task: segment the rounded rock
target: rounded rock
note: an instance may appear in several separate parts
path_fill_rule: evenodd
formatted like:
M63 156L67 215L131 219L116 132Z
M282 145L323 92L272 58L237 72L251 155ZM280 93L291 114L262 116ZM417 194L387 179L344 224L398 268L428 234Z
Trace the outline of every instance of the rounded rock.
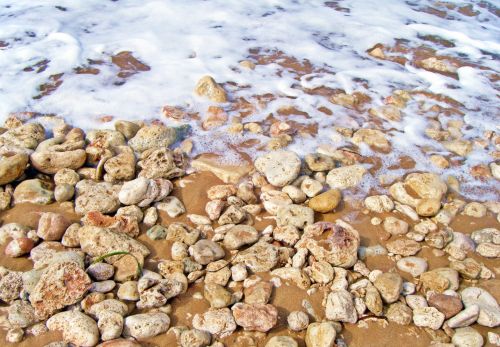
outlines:
M273 185L278 187L282 187L292 182L299 174L301 166L301 162L296 153L289 151L279 150L270 152L258 158L257 159L254 164L257 170L266 176L267 180Z
M294 331L301 331L305 329L306 329L309 324L309 316L305 313L301 311L292 311L288 316L287 318L287 322L290 329Z
M147 338L155 336L163 333L167 331L169 327L170 323L170 319L167 314L160 312L155 313L149 313L139 314L128 316L125 320L123 334L125 336L131 336L137 339Z
M338 189L331 189L314 197L309 200L308 206L317 212L323 213L327 213L333 211L339 204L342 198L341 193Z

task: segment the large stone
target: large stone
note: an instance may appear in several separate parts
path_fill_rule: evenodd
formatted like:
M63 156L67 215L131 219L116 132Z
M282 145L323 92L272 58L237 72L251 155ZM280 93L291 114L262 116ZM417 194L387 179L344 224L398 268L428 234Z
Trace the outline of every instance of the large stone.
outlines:
M76 150L62 151L37 151L30 155L30 159L33 166L39 171L48 174L54 174L61 169L67 168L75 170L80 168L85 164L86 156L85 150L81 149L74 149Z
M22 182L15 188L13 196L14 198L14 204L29 203L45 205L52 203L54 200L54 193L51 185L42 181L39 179L32 179L30 180L26 180Z
M174 128L158 125L152 125L150 126L146 126L141 128L136 134L128 143L136 152L143 152L146 150L153 148L168 147L172 144L177 140L177 133Z
M329 172L326 178L326 182L334 189L345 189L357 186L361 181L364 175L368 171L361 165L351 165L349 166L345 166L333 169Z
M62 332L64 340L78 346L95 346L99 340L99 331L96 322L91 318L83 313L73 310L75 311L67 311L56 314L49 319L47 321L46 325L48 329L52 331L57 330Z
M406 178L404 182L406 190L409 189L422 199L434 199L440 201L444 195L447 191L447 185L441 179L438 175L431 173L410 173Z
M500 325L500 308L497 302L493 296L485 290L481 288L477 287L471 287L463 289L461 293L463 302L465 307L468 308L474 305L479 306L480 311L477 321L478 324L492 328Z
M15 150L16 152L20 152L26 149L35 149L41 141L45 140L45 130L41 124L37 123L27 123L19 126L8 130L0 135L0 146L8 150Z
M257 273L261 272L265 272L269 271L277 265L279 258L278 248L276 246L269 244L265 242L259 242L244 250L239 252L232 261L234 265L238 263L243 263L252 271Z
M237 303L232 308L234 318L237 324L247 330L253 331L266 332L273 328L277 324L278 312L275 306L268 304L253 304Z
M24 172L28 163L29 159L28 155L24 153L8 153L0 156L0 185L4 185L13 181L20 177Z
M194 328L204 331L206 331L214 335L219 338L223 338L228 336L232 334L236 329L236 323L232 314L231 310L227 308L222 308L220 309L212 309L202 314L196 314L193 318L192 324Z
M54 263L46 268L30 295L30 301L38 317L44 319L48 317L58 310L64 307L75 303L82 299L84 294L90 289L91 280L84 270L77 264L73 262L64 262L60 263Z
M123 333L124 336L130 336L139 339L147 338L155 336L166 332L170 325L170 319L168 315L162 312L157 312L155 313L147 313L132 315L125 318Z
M454 346L459 347L482 347L484 344L484 340L482 336L479 332L474 329L470 327L460 328L456 329L455 333L452 338L452 342Z
M254 164L257 170L266 176L268 182L277 187L282 187L292 182L299 174L301 166L301 162L296 153L289 151L279 150L270 152L262 156L258 157Z
M121 186L115 186L107 182L96 182L88 180L81 180L76 186L77 197L75 201L75 212L83 215L91 211L97 211L106 214L116 212L120 206L120 202L118 198L118 192Z

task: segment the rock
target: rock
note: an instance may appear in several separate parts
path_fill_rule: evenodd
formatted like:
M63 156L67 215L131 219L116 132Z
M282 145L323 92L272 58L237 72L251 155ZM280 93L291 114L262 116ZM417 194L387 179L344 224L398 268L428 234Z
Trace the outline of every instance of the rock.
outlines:
M100 316L98 322L98 327L101 337L101 341L107 341L115 339L120 337L123 330L124 320L123 316L118 313L111 311L104 311Z
M318 230L317 234L309 235L305 232L301 240L296 244L297 248L306 247L318 261L325 261L335 266L348 268L354 265L357 260L357 253L360 242L359 233L349 224L337 218L336 223L321 222L311 225L311 230Z
M86 153L84 149L79 149L63 151L39 150L37 147L37 151L31 154L30 161L34 168L43 173L50 174L54 174L61 169L70 169L77 170L85 164L86 157ZM54 139L49 139L47 141L51 141ZM40 146L44 145L43 141Z
M417 242L413 240L404 238L406 239L397 239L393 241L386 243L386 247L389 252L406 257L411 256L417 254L421 250L422 246Z
M414 277L418 277L427 270L428 266L426 259L419 257L410 256L410 257L401 258L397 263L397 268L402 271L409 273Z
M472 144L471 142L466 140L456 139L457 140L446 141L442 143L445 148L451 152L456 154L460 156L467 156L472 150Z
M72 223L63 215L58 213L48 212L42 213L38 223L37 235L44 240L49 241L56 241L60 240L68 227Z
M266 211L272 215L276 215L280 207L292 204L292 201L289 196L285 193L280 191L275 190L272 190L264 192L259 196L262 202Z
M234 265L238 263L243 263L252 271L256 273L269 271L277 265L279 259L278 248L272 245L265 242L259 242L242 251L238 252L232 261Z
M152 125L140 128L136 134L133 138L129 140L128 144L135 152L139 152L141 153L149 149L155 148L168 147L172 144L177 140L177 131L173 128L160 125Z
M468 252L473 252L475 249L475 245L471 238L467 235L462 233L457 232L453 232L453 240L446 245L445 251L449 254L455 259L462 260L466 258Z
M135 166L136 162L134 152L130 147L126 146L118 146L113 149L117 152L117 155L107 160L104 164L104 170L106 171L105 180L115 180L119 181L124 180L130 180L134 179L135 175Z
M137 132L140 128L140 125L137 124L133 122L123 120L119 120L114 123L115 130L121 133L127 140L132 138Z
M85 226L94 226L104 228L116 233L122 233L132 237L138 236L140 231L138 222L135 216L116 215L112 217L105 215L100 212L96 211L89 211L81 220Z
M246 218L246 214L245 211L238 207L233 205L230 205L219 218L218 220L218 224L220 225L233 224L238 224L242 222Z
M276 222L278 226L292 225L298 228L303 229L307 225L314 223L314 212L311 208L299 205L287 205L279 208L277 212L276 218Z
M118 195L119 200L122 204L127 205L135 205L139 203L146 198L148 190L151 180L144 177L140 177L136 179L125 183L124 183Z
M450 267L460 273L464 278L471 279L477 279L480 275L482 267L480 263L471 258L467 258L463 261L454 261L450 262Z
M60 263L54 263L46 268L30 295L30 301L35 310L37 316L43 319L48 317L58 310L64 307L78 302L90 288L91 282L89 277L79 265L73 262L62 262Z
M499 258L500 256L500 244L486 243L482 243L477 246L476 251L476 252L482 256L490 258Z
M299 174L301 166L300 158L294 152L281 150L273 151L257 158L254 164L257 170L266 176L267 180L273 185L278 187L282 187L292 182Z
M10 271L1 274L0 283L0 300L5 301L3 302L9 303L14 300L18 298L23 287L23 283L22 272Z
M226 290L223 286L216 284L210 283L206 283L204 289L204 296L207 301L209 301L211 308L223 308L229 306L232 302L232 296L230 292Z
M267 304L272 294L273 285L270 282L260 281L244 289L244 302L248 304Z
M211 336L208 332L196 329L189 329L191 330L186 330L181 333L180 338L180 347L204 347L209 345L211 341Z
M395 302L389 306L387 311L386 316L389 322L392 322L401 325L409 325L412 321L412 310L408 306L401 302Z
M168 179L180 176L185 172L181 169L177 168L173 152L167 148L160 148L156 149L151 149L144 152L143 151L141 159L138 163L138 166L142 169L138 176L153 179L161 178Z
M17 343L21 342L24 336L24 331L20 328L14 328L8 330L5 338L7 342L12 343Z
M8 154L0 155L0 185L4 185L9 183L21 177L25 170L28 163L29 159L28 155L24 153L12 153Z
M379 213L388 212L392 211L394 208L394 204L392 200L386 195L375 195L367 197L364 201L364 204L366 208L373 212Z
M117 297L121 300L134 301L138 301L140 297L139 294L137 287L137 282L135 281L127 281L123 283L122 283L119 288L117 292Z
M148 229L146 233L150 239L155 240L161 240L166 238L167 233L167 229L160 225L156 225Z
M283 267L273 270L271 273L271 275L279 277L284 280L288 280L292 281L295 285L304 290L309 288L310 284L310 280L306 273L300 269L292 267Z
M447 319L454 316L461 311L463 307L462 302L459 297L448 295L442 294L440 293L430 292L427 299L429 306L437 308L439 311L445 315L445 319Z
M302 180L301 186L300 184L301 189L306 195L306 196L311 198L319 194L323 189L323 185L318 181L314 179L308 177L304 177L306 178Z
M50 331L58 330L62 331L63 337L64 340L78 346L95 346L99 340L99 331L96 322L88 316L78 311L67 311L58 313L48 319L46 325Z
M335 321L339 321L352 324L356 323L358 318L356 310L354 306L353 299L350 293L345 290L335 290L329 293L327 299L326 303L325 314L327 319Z
M154 207L148 207L144 213L144 217L143 222L146 226L152 226L157 222L158 218L158 212L156 208ZM138 221L140 221L139 218Z
M114 276L114 269L113 265L101 262L102 263L96 263L92 264L87 268L87 272L94 280L101 281L107 280Z
M359 146L364 143L377 149L386 150L390 149L390 144L386 137L384 133L379 130L363 128L358 130L353 134L352 141L355 144Z
M284 193L296 204L300 204L304 202L307 198L306 194L300 189L297 187L293 185L287 185L281 189L282 193Z
M304 157L305 161L307 165L311 171L328 171L332 170L335 166L335 164L333 158L324 154L314 153L313 154L309 154Z
M500 232L498 229L494 228L483 228L485 229L481 229L473 231L471 235L472 240L478 244L485 243L489 243L500 244Z
M331 189L314 197L309 200L308 206L317 212L323 213L327 213L332 211L338 206L340 202L342 197L340 191L337 189Z
M298 343L291 337L287 336L274 336L266 343L265 347L298 347Z
M72 199L73 196L75 191L73 186L68 184L61 184L63 185L58 185L55 187L54 194L55 200L58 202L64 202Z
M20 237L22 238L17 238L10 241L7 245L5 249L5 254L10 257L19 257L23 255L28 254L34 246L35 245L34 241L30 238L26 237Z
M418 307L413 310L413 321L416 326L421 327L429 328L433 330L439 329L442 325L446 316L434 307Z
M202 314L196 314L193 319L192 322L194 328L199 330L206 331L219 338L223 338L228 336L232 334L236 329L236 324L233 316L230 309L226 308L219 309L212 309Z
M82 215L92 211L97 211L106 214L116 212L120 206L120 202L118 198L118 194L119 186L114 186L107 182L96 182L88 180L81 180L76 186L77 197L75 201L75 212Z
M219 199L224 200L233 195L236 195L237 190L235 186L231 184L227 184L225 185L217 185L210 187L207 191L207 197L211 200Z
M246 245L254 244L259 238L259 234L257 230L251 226L243 225L236 225L230 228L225 235L223 243L225 248L232 250L236 250Z
M305 342L307 347L332 347L336 346L335 344L336 332L335 328L331 322L315 322L308 326L305 338Z
M39 143L45 139L45 130L41 124L37 123L27 123L14 128L10 129L6 131L0 135L0 147L10 148L19 149L17 148L26 149L35 149Z
M454 346L459 347L482 347L484 343L483 336L482 338L481 334L474 329L470 327L460 328L456 329L455 333L452 338L452 342Z
M333 169L329 172L326 178L326 182L334 189L345 189L353 187L359 185L364 175L368 171L361 165L350 165Z
M422 199L433 199L439 201L441 201L442 198L447 191L447 185L442 181L438 175L431 173L411 173L406 177L405 182L405 188L409 188L415 193Z
M173 196L170 196L165 198L162 202L156 203L155 206L158 210L167 213L168 217L175 218L181 215L186 212L186 210L183 204L178 198Z
M391 273L387 272L383 273L377 277L373 284L377 289L379 291L381 296L386 303L393 303L398 300L400 294L402 290L403 281L400 275L396 273Z
M206 203L205 211L210 219L213 221L217 220L220 216L226 204L223 200L215 199L217 200L212 200Z
M420 277L420 281L425 292L426 291L431 290L436 292L441 293L448 289L455 290L459 289L459 275L457 271L449 268L436 268L436 269L423 273Z
M480 307L477 305L470 305L462 311L457 314L453 317L449 319L446 323L450 328L454 328L465 327L470 325L476 322L479 316L480 311Z
M479 306L480 312L477 321L478 324L489 327L496 327L500 325L500 308L497 302L493 296L485 290L481 288L477 287L469 287L462 290L461 294L463 303L466 308L468 308L474 305Z
M202 77L198 82L195 88L195 93L199 96L207 97L211 101L219 103L223 103L227 102L227 98L226 93L222 87L210 76L207 75Z
M366 292L364 300L365 304L370 312L371 312L377 316L381 316L383 313L383 304L382 299L377 289L373 286L369 286L366 288Z
M266 332L273 328L277 323L278 313L277 309L273 305L267 304L253 304L237 303L232 308L233 315L235 320L238 325L243 327L246 330L264 332Z
M298 228L292 225L286 225L284 226L277 226L273 231L273 238L277 241L283 242L284 243L289 246L293 246L300 238L301 234Z
M14 200L14 204L29 203L44 205L51 204L54 200L54 194L52 190L50 185L38 179L23 180L15 189L13 195Z
M89 308L88 313L95 318L100 319L102 315L108 312L114 312L119 314L124 317L128 312L128 306L124 303L118 300L114 299L105 299L105 300L95 303Z
M164 333L168 330L170 323L170 319L167 314L160 312L154 313L147 313L132 315L125 318L123 333L124 336L130 336L139 339L147 338L155 336Z
M116 283L112 280L104 280L106 281L94 282L93 281L90 291L93 292L107 293L112 291L116 285Z
M124 251L129 252L132 254L147 257L150 253L146 246L123 233L115 233L105 228L101 228L92 226L83 226L78 232L81 247L84 252L94 257L100 256L115 251ZM107 261L113 263L123 256L115 256L107 258Z
M78 173L74 170L66 168L63 168L58 171L54 176L54 181L56 185L60 185L67 184L73 186L74 186L80 181L80 177Z
M403 235L407 233L408 231L408 227L409 227L408 223L400 219L390 216L386 218L385 218L383 222L383 226L384 230L392 235Z
M300 331L304 330L308 327L309 323L309 316L305 313L301 311L291 311L287 318L288 327L292 330L295 331Z
M189 248L189 252L196 262L202 265L206 265L214 261L221 259L225 256L225 252L219 244L210 240L200 240Z
M8 320L11 325L15 327L25 328L34 324L38 321L34 309L28 301L15 300L9 307L8 312Z

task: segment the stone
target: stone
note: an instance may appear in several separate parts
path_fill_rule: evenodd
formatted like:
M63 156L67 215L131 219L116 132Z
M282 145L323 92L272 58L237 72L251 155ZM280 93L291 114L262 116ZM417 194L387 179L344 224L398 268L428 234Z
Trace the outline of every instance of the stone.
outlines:
M470 325L476 322L479 316L480 311L480 307L474 304L470 305L462 311L457 314L445 322L450 328L454 328L465 327Z
M155 206L158 210L166 213L169 217L174 218L178 217L186 212L184 205L177 197L173 196L168 196L161 202L156 203Z
M91 281L89 277L79 265L73 262L63 262L59 263L54 263L46 268L30 295L30 301L38 317L42 318L46 318L51 315L56 311L64 307L75 303L81 299L90 288Z
M230 309L226 308L219 309L212 309L202 314L197 314L193 317L192 324L195 329L197 329L208 332L215 336L219 338L223 338L228 336L232 334L236 329L236 323Z
M476 251L477 253L484 257L491 258L499 258L500 256L500 244L489 243L485 242L486 243L482 243L477 246Z
M314 179L307 177L306 178L302 180L302 182L300 186L302 191L306 194L306 196L311 198L319 194L323 189L323 185L318 181Z
M288 280L292 282L297 286L302 289L308 289L310 285L310 280L308 276L305 272L300 269L292 267L284 267L273 270L270 275L276 276L284 280Z
M29 302L20 300L16 300L9 306L8 311L8 320L12 327L16 327L25 328L34 324L38 321L34 309Z
M268 304L254 304L238 303L232 306L233 315L237 325L242 326L244 330L266 332L273 328L277 324L278 312L275 306Z
M292 330L295 331L300 331L304 330L308 327L309 323L309 316L305 313L301 311L293 311L291 312L290 312L287 318L288 327Z
M436 268L436 269L423 273L420 277L420 281L425 292L430 290L441 293L448 289L455 290L459 289L459 275L457 271L449 268Z
M140 177L144 177L152 179L162 178L169 179L181 176L184 172L182 169L177 167L173 152L167 148L152 148L142 153L141 158L137 165L142 169L139 174Z
M277 226L273 231L273 238L277 241L279 241L289 246L293 246L300 238L301 234L298 228L292 225L287 225L283 226Z
M256 283L249 286L244 289L244 302L248 304L267 304L271 297L272 293L273 286L270 282L260 281Z
M100 263L96 263L92 264L87 268L87 272L94 280L101 281L107 280L114 276L114 269L113 265L101 262Z
M204 296L207 301L209 301L211 308L221 308L229 306L232 302L232 296L230 292L226 290L223 286L217 284L211 283L206 283L204 289Z
M359 146L364 143L377 149L386 150L390 149L390 144L386 137L384 133L379 130L362 128L358 130L353 134L352 141L355 144Z
M413 240L409 239L404 239L400 238L402 239L398 239L386 243L386 247L389 252L406 257L414 255L418 253L422 248L421 244Z
M221 259L225 256L225 252L221 246L215 242L208 240L199 240L193 245L189 248L189 253L194 259L198 263L202 265L206 265L214 261Z
M225 234L223 243L225 248L231 250L235 250L247 245L255 243L259 239L259 234L256 229L251 226L243 225L235 225L228 230Z
M307 225L314 223L314 212L311 208L299 205L288 205L279 208L277 212L276 218L276 222L278 226L292 225L300 229L302 229Z
M125 318L123 333L124 336L130 336L139 339L147 338L155 336L166 332L170 325L170 319L168 315L162 312L158 312L154 313L149 313L137 314L129 316Z
M123 135L127 140L132 138L137 132L140 128L140 125L137 124L133 122L123 120L119 120L114 123L115 130L116 130L123 134Z
M484 343L483 337L479 332L474 329L470 327L465 327L461 328L455 329L455 333L452 337L452 342L454 346L459 347L482 347Z
M455 296L438 293L433 292L429 292L427 300L429 306L437 308L439 311L445 315L445 319L451 318L461 311L463 307L462 302L460 298Z
M84 252L94 257L97 257L111 252L120 251L128 252L137 256L147 257L150 253L147 247L138 241L122 233L116 233L104 228L89 226L83 226L78 232L81 248ZM114 263L123 256L119 255L107 258L108 262Z
M406 177L405 182L405 188L409 188L415 193L422 199L432 199L440 201L444 195L447 191L447 185L440 178L437 174L431 173L411 173Z
M135 281L126 281L120 285L118 290L117 293L117 297L121 300L134 301L138 301L140 298L139 293L137 287L137 282Z
M209 345L211 341L211 336L208 332L196 329L189 329L191 330L186 330L181 333L180 338L180 347L204 347Z
M394 204L392 200L386 195L375 195L367 197L364 201L364 206L369 210L373 212L379 213L388 212L392 211L394 208Z
M329 293L326 302L325 314L327 319L335 321L339 321L352 324L357 323L358 317L351 294L345 290L341 289L342 290L335 290Z
M61 169L67 169L65 168L76 170L84 165L86 160L86 153L84 149L79 149L64 151L38 150L30 155L31 165L39 171L46 174L54 174ZM54 139L49 139L47 141L51 141ZM42 146L43 142L39 145Z
M24 336L24 331L20 328L14 328L8 330L5 338L7 342L12 343L18 343L22 341Z
M367 170L361 165L356 164L332 169L328 174L326 178L326 182L334 189L345 189L354 187L360 184L363 177L366 174Z
M433 330L439 329L442 325L446 316L434 307L418 307L413 310L413 321L416 326L421 327L429 328Z
M0 185L4 185L12 182L22 176L26 168L29 161L29 156L24 153L9 153L0 155Z
M304 159L308 167L311 171L327 171L332 170L335 166L335 164L333 158L324 154L316 153L312 153L314 154L307 154Z
M146 233L149 238L153 240L161 240L166 238L167 234L167 229L160 225L155 225L148 229Z
M9 256L10 257L19 257L23 255L27 254L31 251L35 244L33 240L31 238L25 237L20 237L22 238L17 238L10 241L7 245L5 249L5 255Z
M368 310L377 316L381 316L383 313L383 302L379 292L378 291L374 286L367 286L364 301L366 306Z
M123 316L118 313L111 311L104 311L100 316L98 322L98 327L101 337L101 341L107 341L115 339L120 337L123 330L124 320Z
M468 308L474 305L479 306L480 311L477 323L484 326L493 328L500 325L500 308L497 302L493 296L485 290L481 288L477 287L469 287L462 290L461 294L463 303L466 308Z
M454 258L460 260L464 260L466 257L468 252L472 252L475 250L475 246L474 242L468 235L458 232L453 232L453 240L446 245L445 250L450 255Z
M218 199L214 200L208 201L205 207L205 211L210 219L213 221L217 220L220 216L226 204L223 200Z
M436 215L439 211L441 207L441 202L437 199L423 198L417 203L416 208L416 212L417 212L419 216L427 217L431 217Z
M71 223L64 215L58 213L48 212L42 213L38 223L37 235L44 240L49 241L56 241L61 240L64 233Z
M260 198L265 210L272 215L276 215L280 207L284 207L284 206L292 204L292 201L289 196L285 193L280 191L274 190L269 190L261 193Z
M234 205L230 205L223 213L219 218L218 221L219 226L220 225L233 224L238 224L242 222L246 218L246 214L245 211L238 207Z
M128 312L128 306L124 303L118 300L114 299L106 299L94 304L88 309L88 314L95 318L100 319L102 315L108 312L114 312L119 314L124 317Z
M388 321L401 325L409 325L412 321L412 310L408 306L401 302L396 302L391 304L387 310L386 315Z
M288 336L274 336L266 343L265 347L298 347L298 344L292 337Z
M99 340L99 331L96 322L91 318L83 313L76 311L64 311L56 314L47 320L46 324L48 329L51 331L57 330L62 331L63 337L64 340L78 346L95 346Z
M247 268L256 273L269 271L277 265L279 258L278 249L276 246L269 244L265 242L259 242L246 249L237 253L233 260L232 259L233 264L241 263L245 264Z
M278 187L283 187L295 180L300 172L301 164L300 158L294 152L281 150L273 151L257 158L254 164L256 169L260 172L265 175L269 183Z
M234 185L230 184L225 184L227 185L217 185L210 187L207 191L207 196L210 200L214 200L218 199L225 200L229 197L233 195L236 195L237 191L236 187Z
M29 203L44 205L51 204L54 200L54 194L51 185L39 179L32 179L28 180L25 180L18 184L15 189L13 195L14 200L14 204Z
M73 186L68 184L61 184L63 185L58 185L55 187L54 194L55 200L58 202L63 202L71 200L74 194L75 190Z
M84 226L94 226L104 228L116 233L122 233L132 237L138 236L140 231L138 221L135 216L116 215L112 217L105 215L100 212L96 211L89 211L81 220Z
M226 93L222 87L210 76L206 75L201 78L198 82L195 88L195 93L199 96L207 97L210 100L217 103L223 103L227 102L227 98Z
M450 267L460 273L464 278L471 279L476 279L480 276L482 265L475 260L471 258L467 258L462 261L454 261L450 262Z
M112 291L116 285L116 283L112 280L104 280L106 281L94 282L93 281L90 291L93 292L107 293Z
M134 137L128 141L129 146L136 152L140 152L141 153L149 149L156 148L164 147L168 147L172 144L177 140L177 131L173 128L160 125L152 125L140 128Z
M130 147L126 146L118 146L114 148L117 155L107 160L104 164L104 169L106 172L105 179L110 178L113 180L121 181L124 180L126 181L134 179L135 175L135 167L136 161L135 156L133 151Z
M312 235L308 235L307 228L301 240L295 246L299 248L303 247L307 248L312 255L319 261L325 261L335 266L348 268L354 265L357 260L357 254L360 243L360 239L358 231L341 219L337 219L335 223L323 222L315 223L309 227L313 230Z
M293 185L287 185L283 187L281 191L287 195L295 204L300 204L304 202L307 198L306 194L300 189L297 187Z
M312 323L308 326L305 338L305 342L307 347L335 347L336 330L332 322L316 322Z
M77 197L75 201L75 212L82 215L92 211L97 211L106 214L116 212L120 206L120 202L118 196L119 186L114 186L107 182L96 182L88 180L81 180L76 186L76 191Z
M309 200L308 206L317 212L323 213L327 213L332 211L338 206L340 202L342 197L340 191L337 189L332 189L315 196Z
M310 267L306 270L309 275L314 282L322 284L326 284L333 280L334 276L334 270L332 266L328 262L322 261L319 261L312 263Z
M402 290L403 281L400 275L396 273L391 273L388 272L380 274L373 283L379 292L384 301L389 304L397 301Z
M401 258L401 259L397 261L397 268L402 271L409 273L414 277L418 277L427 270L428 266L426 259L419 257L410 256L410 257Z
M71 169L65 168L58 170L57 172L54 176L54 181L56 185L60 185L67 184L74 186L80 181L80 177L76 171Z
M500 244L500 232L498 229L494 228L483 228L485 229L481 229L473 231L471 235L472 240L478 244L485 243L489 243Z
M383 226L384 230L392 235L403 235L407 233L409 227L408 223L400 219L390 216L386 218L385 218L383 222Z

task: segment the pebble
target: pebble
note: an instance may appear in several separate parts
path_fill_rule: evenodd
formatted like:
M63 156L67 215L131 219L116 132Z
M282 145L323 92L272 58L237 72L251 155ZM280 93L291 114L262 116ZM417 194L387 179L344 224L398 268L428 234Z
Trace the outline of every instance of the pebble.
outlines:
M380 293L381 296L386 303L392 303L398 300L403 285L403 281L400 275L396 273L392 273L386 272L378 276L373 283Z
M62 184L60 185L56 185L54 192L54 196L56 201L59 202L63 202L71 200L75 192L74 186L67 184Z
M272 293L273 286L270 282L260 281L256 283L244 288L244 302L248 304L267 304L271 297Z
M91 286L90 291L93 292L107 293L113 290L116 285L115 281L111 280L105 280L107 281L93 282Z
M24 172L26 168L29 161L28 155L24 153L16 153L18 154L6 155L0 155L0 185L4 185L9 183L15 180L21 176Z
M227 102L227 98L226 93L222 87L210 76L207 75L202 77L198 82L195 88L195 92L197 95L206 97L212 101L218 103L223 103Z
M140 297L139 294L137 287L137 281L126 281L120 285L118 290L117 293L117 297L121 300L134 301L138 301Z
M269 271L277 265L279 258L278 248L272 245L265 242L257 242L257 243L242 251L238 252L234 259L233 258L233 263L244 263L246 267L255 273L264 272Z
M238 325L244 328L244 330L266 332L273 328L277 324L278 312L275 306L268 304L254 304L238 303L232 306L233 317Z
M133 337L137 339L142 339L152 337L166 332L170 325L170 319L168 315L164 313L160 312L154 313L147 313L132 315L125 318L123 333L125 337L129 336Z
M389 252L406 257L414 255L418 253L422 248L421 244L413 240L404 238L400 238L386 243L386 247Z
M306 194L307 197L311 198L317 196L323 189L323 185L318 181L314 179L307 177L302 181L302 182L300 186L302 191Z
M350 293L345 290L336 290L329 293L327 299L326 303L325 314L327 319L335 321L339 321L349 323L356 323L358 318L356 310L354 306L353 299Z
M288 336L274 336L266 343L265 347L298 347L298 344L292 337Z
M400 219L390 216L386 218L385 218L383 222L383 226L384 230L392 235L403 235L407 233L409 227L408 223Z
M437 268L435 269L421 274L420 279L421 284L425 291L432 290L441 293L448 289L455 290L459 289L459 275L457 271L450 268Z
M96 263L92 264L87 268L87 272L94 280L98 281L102 281L110 279L114 274L114 269L113 265L107 263L101 262L100 263Z
M307 328L305 339L306 347L332 347L336 346L335 342L336 334L336 330L332 322L316 322L310 324Z
M308 206L317 212L323 213L327 213L333 211L339 204L342 198L341 193L338 189L330 189L330 190L315 196L309 200Z
M242 281L246 279L248 275L248 272L245 265L241 263L239 263L231 267L231 279L234 281L238 282Z
M452 338L452 342L454 346L459 347L482 347L484 343L484 339L480 333L474 329L470 327L465 327L461 328L455 329L455 333Z
M111 311L104 311L99 317L98 323L97 323L101 338L102 341L107 341L115 339L120 337L123 330L124 320L123 316L118 313Z
M295 331L300 331L304 330L308 327L309 323L309 316L305 313L301 311L291 311L287 318L288 327L292 330Z
M392 211L394 208L394 204L392 200L386 195L373 195L375 196L370 196L365 199L364 202L364 206L369 210L373 212L379 213L388 212Z
M323 154L317 153L313 153L311 154L307 154L304 159L307 165L311 171L327 171L332 170L335 166L334 160L330 156Z
M99 182L99 183L89 180L83 180L77 183L76 187L75 212L82 215L92 211L97 211L106 214L116 212L120 206L120 202L118 197L119 187L121 186L115 186L107 182Z
M29 203L44 205L51 204L54 200L54 194L52 189L50 185L38 179L31 179L29 180L25 180L18 184L15 189L13 195L14 200L14 204Z
M202 265L206 265L214 261L221 259L225 256L225 252L221 246L215 242L209 240L203 239L198 241L193 245L189 247L189 253L194 259L198 263Z
M24 332L23 329L19 328L12 328L7 331L6 337L6 341L10 343L18 343L22 341L24 336Z
M415 325L421 327L429 328L433 330L439 329L442 325L446 316L434 307L418 307L413 310L413 320Z
M147 226L154 226L158 219L158 212L156 208L154 207L148 207L144 213L143 223Z
M427 270L428 266L426 259L419 257L410 256L410 257L401 258L396 264L398 269L405 272L410 273L414 277L418 277Z
M447 319L454 316L461 311L463 307L462 302L460 298L455 296L442 294L441 293L429 292L428 294L427 301L429 306L437 308L439 311L445 315L445 319Z
M219 338L223 338L228 336L232 334L236 329L236 323L234 318L229 308L222 308L220 309L212 309L202 314L196 314L193 318L192 323L194 328L201 330L206 331Z
M256 169L260 172L265 175L269 183L278 187L283 187L295 180L300 172L301 164L300 158L294 152L279 150L277 151L272 151L264 155L257 158L254 163Z
M148 229L146 233L149 238L153 240L161 240L166 238L167 234L167 229L160 225L155 225Z
M466 309L474 305L478 305L480 310L477 322L479 324L488 327L495 327L500 325L500 308L497 302L493 296L485 290L481 288L477 287L468 287L461 291L462 300Z
M484 257L491 258L499 258L500 256L500 244L486 243L482 243L477 246L476 251L479 254Z
M19 257L23 255L27 254L31 251L35 244L33 240L31 238L25 237L20 237L22 238L17 238L10 241L7 245L5 249L5 254L10 257Z
M304 202L307 198L306 194L300 189L292 185L287 185L282 188L282 192L287 194L292 201L296 204L300 204Z
M36 317L35 311L29 302L20 300L16 300L9 306L8 311L8 320L12 327L16 327L25 328L32 325L38 321Z
M223 308L229 306L232 302L232 297L231 293L222 286L217 284L211 283L206 283L204 289L204 296L207 301L209 301L211 308Z
M78 311L66 311L64 312L57 313L47 320L46 324L48 329L52 331L57 330L62 331L63 337L64 340L78 346L95 346L99 340L99 331L96 322L88 316Z
M409 325L412 321L412 310L408 306L401 302L396 302L388 306L386 314L388 321L401 325Z
M149 126L145 126L139 129L134 137L128 141L129 146L136 152L140 152L141 153L149 149L155 148L168 147L177 140L177 133L174 128L168 127L161 125L151 125Z
M73 186L74 186L80 181L80 177L79 175L75 170L67 168L63 168L63 169L58 170L56 174L54 176L54 181L56 185L57 186L67 184Z
M186 211L184 204L176 197L174 196L168 196L160 202L156 203L155 206L159 211L162 211L172 218L175 218L185 213Z
M307 225L314 223L314 212L311 208L299 205L287 205L279 208L277 212L276 218L276 222L278 226L292 225L300 229L303 229Z
M440 200L436 199L429 199L425 198L420 200L419 201L416 206L416 211L419 216L427 217L431 217L436 215L439 211L441 207L441 204Z
M362 165L349 165L351 166L346 166L335 168L328 172L326 179L327 184L334 189L340 189L340 190L349 188L354 187L360 184L363 177L367 171Z
M190 330L185 330L181 333L180 338L180 347L204 347L209 345L211 341L211 336L208 332L196 329L188 329Z

